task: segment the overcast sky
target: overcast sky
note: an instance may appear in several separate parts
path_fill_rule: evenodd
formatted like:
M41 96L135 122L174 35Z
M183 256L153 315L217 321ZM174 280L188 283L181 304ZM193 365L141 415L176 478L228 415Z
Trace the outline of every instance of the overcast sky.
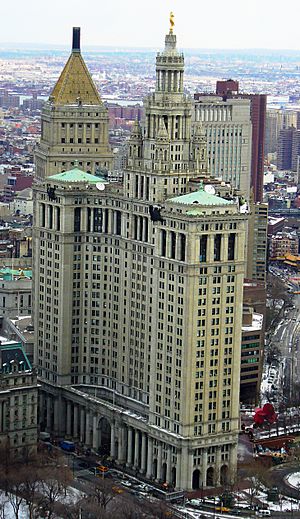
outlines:
M171 0L94 0L15 0L11 2L6 0L1 3L0 42L13 42L59 44L70 46L72 26L82 26L82 48L89 45L124 47L132 46L145 47L162 47L164 36L169 27L168 17L171 9L175 15L175 28L179 48L259 48L300 49L299 22L300 5L298 0Z

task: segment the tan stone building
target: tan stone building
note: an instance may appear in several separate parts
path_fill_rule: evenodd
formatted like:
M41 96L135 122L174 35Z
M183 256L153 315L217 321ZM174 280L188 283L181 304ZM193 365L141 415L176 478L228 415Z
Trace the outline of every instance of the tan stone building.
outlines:
M93 174L97 174L101 170L110 170L112 162L112 155L108 141L108 125L109 121L108 112L102 101L85 64L80 51L80 28L74 28L72 52L47 102L42 106L42 130L41 140L35 151L35 172L36 178L43 179L55 173L70 169L74 164L74 156L78 160L79 166Z
M250 196L251 170L251 149L252 127L250 111L250 99L228 98L224 99L222 96L214 95L195 94L192 116L193 125L201 123L207 143L207 150L209 169L211 175L222 179L223 181L231 183L234 188L239 189L249 200Z
M156 91L146 99L143 128L136 122L129 143L128 165L122 184L96 178L77 167L60 174L52 175L34 187L34 305L34 316L36 339L36 361L43 386L41 418L47 429L67 436L108 454L120 465L125 463L150 478L165 482L177 488L191 489L224 483L234 478L239 427L239 395L242 312L242 290L245 267L245 228L247 215L241 213L237 199L222 198L200 184L197 191L189 192L189 180L206 172L206 151L201 126L191 135L191 103L183 92L184 57L176 50L176 37L171 30L166 37L164 50L156 58Z
M20 343L8 342L0 345L0 447L11 450L12 455L16 457L26 457L35 453L37 446L37 413L38 395L37 376L35 371L33 371L29 361Z

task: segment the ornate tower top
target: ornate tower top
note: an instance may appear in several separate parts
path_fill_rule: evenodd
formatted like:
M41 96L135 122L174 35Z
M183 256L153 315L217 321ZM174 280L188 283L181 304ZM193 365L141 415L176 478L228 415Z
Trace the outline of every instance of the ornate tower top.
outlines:
M80 50L80 27L74 27L73 29L72 52L54 88L49 99L54 105L68 105L72 104L91 105L101 105L102 103L100 96L83 59Z

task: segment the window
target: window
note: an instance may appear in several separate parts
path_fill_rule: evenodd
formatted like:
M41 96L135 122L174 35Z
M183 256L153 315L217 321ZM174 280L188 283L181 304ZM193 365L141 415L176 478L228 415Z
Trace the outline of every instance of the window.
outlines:
M207 260L207 235L202 235L200 238L200 262L206 262Z

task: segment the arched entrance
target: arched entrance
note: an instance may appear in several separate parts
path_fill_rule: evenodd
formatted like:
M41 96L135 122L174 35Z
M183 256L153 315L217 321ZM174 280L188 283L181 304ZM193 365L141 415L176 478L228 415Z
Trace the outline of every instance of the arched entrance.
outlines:
M200 471L199 469L195 469L193 473L193 481L192 486L193 484L193 490L198 490L196 489L200 488Z
M226 485L228 482L228 467L227 465L223 465L220 470L220 481L221 485Z
M98 449L99 453L105 455L109 456L110 455L111 447L111 427L109 421L104 417L103 417L99 420L98 427L98 445L99 445Z
M214 471L213 467L209 467L207 470L206 485L209 486L214 486Z
M192 484L192 488L195 489L199 489L200 487L200 471L199 469L195 469L193 473Z

